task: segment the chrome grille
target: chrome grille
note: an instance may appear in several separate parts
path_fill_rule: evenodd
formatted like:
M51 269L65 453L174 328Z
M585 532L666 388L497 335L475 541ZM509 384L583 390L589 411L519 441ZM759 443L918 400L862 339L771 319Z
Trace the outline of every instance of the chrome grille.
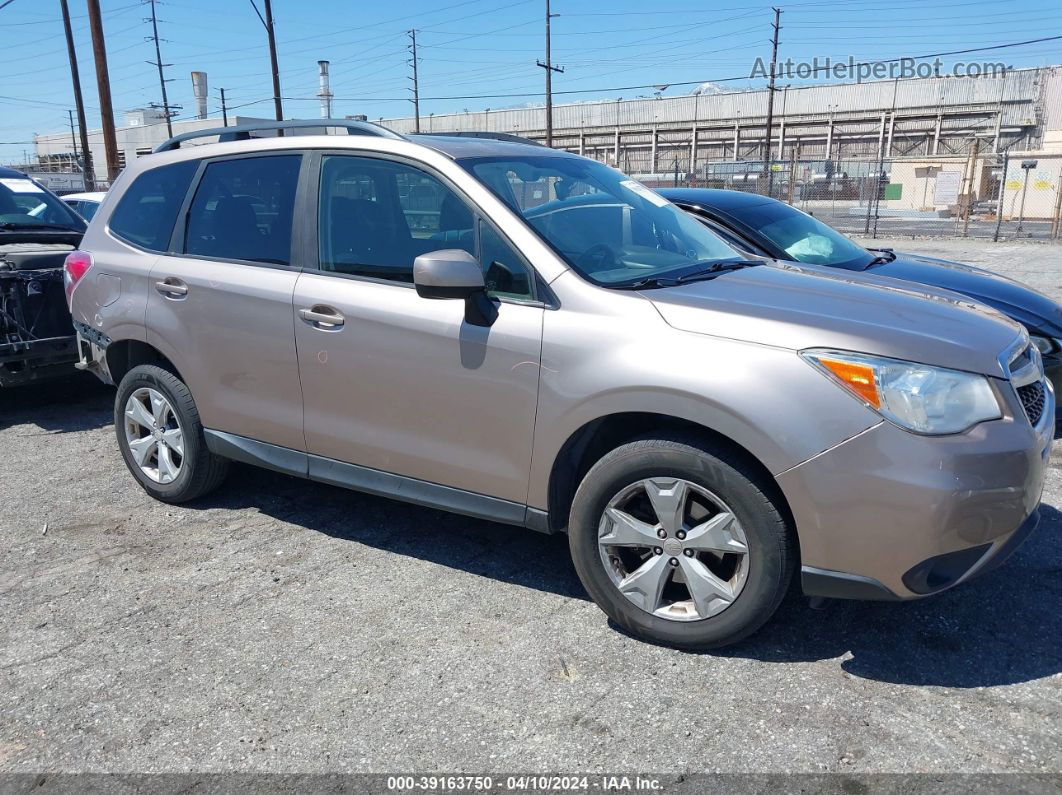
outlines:
M1046 390L1042 381L1038 381L1017 388L1017 393L1030 423L1035 427L1040 420L1046 403Z

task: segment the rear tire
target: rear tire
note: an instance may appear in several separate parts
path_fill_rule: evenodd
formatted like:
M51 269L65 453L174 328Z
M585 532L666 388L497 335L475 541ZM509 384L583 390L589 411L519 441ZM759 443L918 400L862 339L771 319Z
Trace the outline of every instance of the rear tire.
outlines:
M156 365L140 365L130 370L121 380L117 390L114 413L116 434L123 459L130 471L144 490L157 500L176 504L196 499L216 489L226 476L229 462L208 449L197 409L187 386L172 373Z
M795 543L772 487L737 456L691 435L634 440L608 453L589 470L574 496L569 525L569 543L577 573L592 598L615 623L636 636L667 645L691 650L720 647L737 642L759 629L775 612L787 590L796 562Z

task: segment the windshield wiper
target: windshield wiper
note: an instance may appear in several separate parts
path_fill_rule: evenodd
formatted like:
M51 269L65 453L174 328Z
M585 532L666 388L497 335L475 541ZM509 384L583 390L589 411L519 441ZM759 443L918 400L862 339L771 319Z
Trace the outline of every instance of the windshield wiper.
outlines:
M886 264L895 260L897 255L895 253L892 248L883 248L879 249L868 249L868 251L877 252L883 252L870 261L865 267L868 268L881 264Z
M623 289L647 289L677 286L695 281L712 279L722 273L765 264L764 260L736 258L709 260L694 263L691 267L696 269L674 276L653 276L614 286Z
M704 261L695 263L694 267L707 266L699 270L680 275L675 279L680 283L690 282L712 277L718 273L766 264L761 260L740 258L734 257L725 259Z

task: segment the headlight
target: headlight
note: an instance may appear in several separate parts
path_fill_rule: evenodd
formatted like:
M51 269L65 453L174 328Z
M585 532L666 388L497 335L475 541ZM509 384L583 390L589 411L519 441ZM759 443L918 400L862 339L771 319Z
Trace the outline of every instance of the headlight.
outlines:
M1039 351L1043 355L1049 354L1055 351L1057 348L1056 342L1051 338L1037 335L1030 335L1030 340L1032 343Z
M807 350L800 354L814 366L867 405L898 426L918 433L937 435L959 433L981 422L1002 417L997 398L984 376L907 361L861 354L829 350Z

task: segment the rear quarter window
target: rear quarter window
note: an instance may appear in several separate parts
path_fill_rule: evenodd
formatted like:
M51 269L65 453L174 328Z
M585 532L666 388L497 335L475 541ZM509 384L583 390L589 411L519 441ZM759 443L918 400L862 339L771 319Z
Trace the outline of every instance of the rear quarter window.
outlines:
M141 174L126 191L111 215L108 224L111 233L120 239L139 247L152 251L165 252L168 248L176 219L198 165L198 160L189 160L152 169Z

